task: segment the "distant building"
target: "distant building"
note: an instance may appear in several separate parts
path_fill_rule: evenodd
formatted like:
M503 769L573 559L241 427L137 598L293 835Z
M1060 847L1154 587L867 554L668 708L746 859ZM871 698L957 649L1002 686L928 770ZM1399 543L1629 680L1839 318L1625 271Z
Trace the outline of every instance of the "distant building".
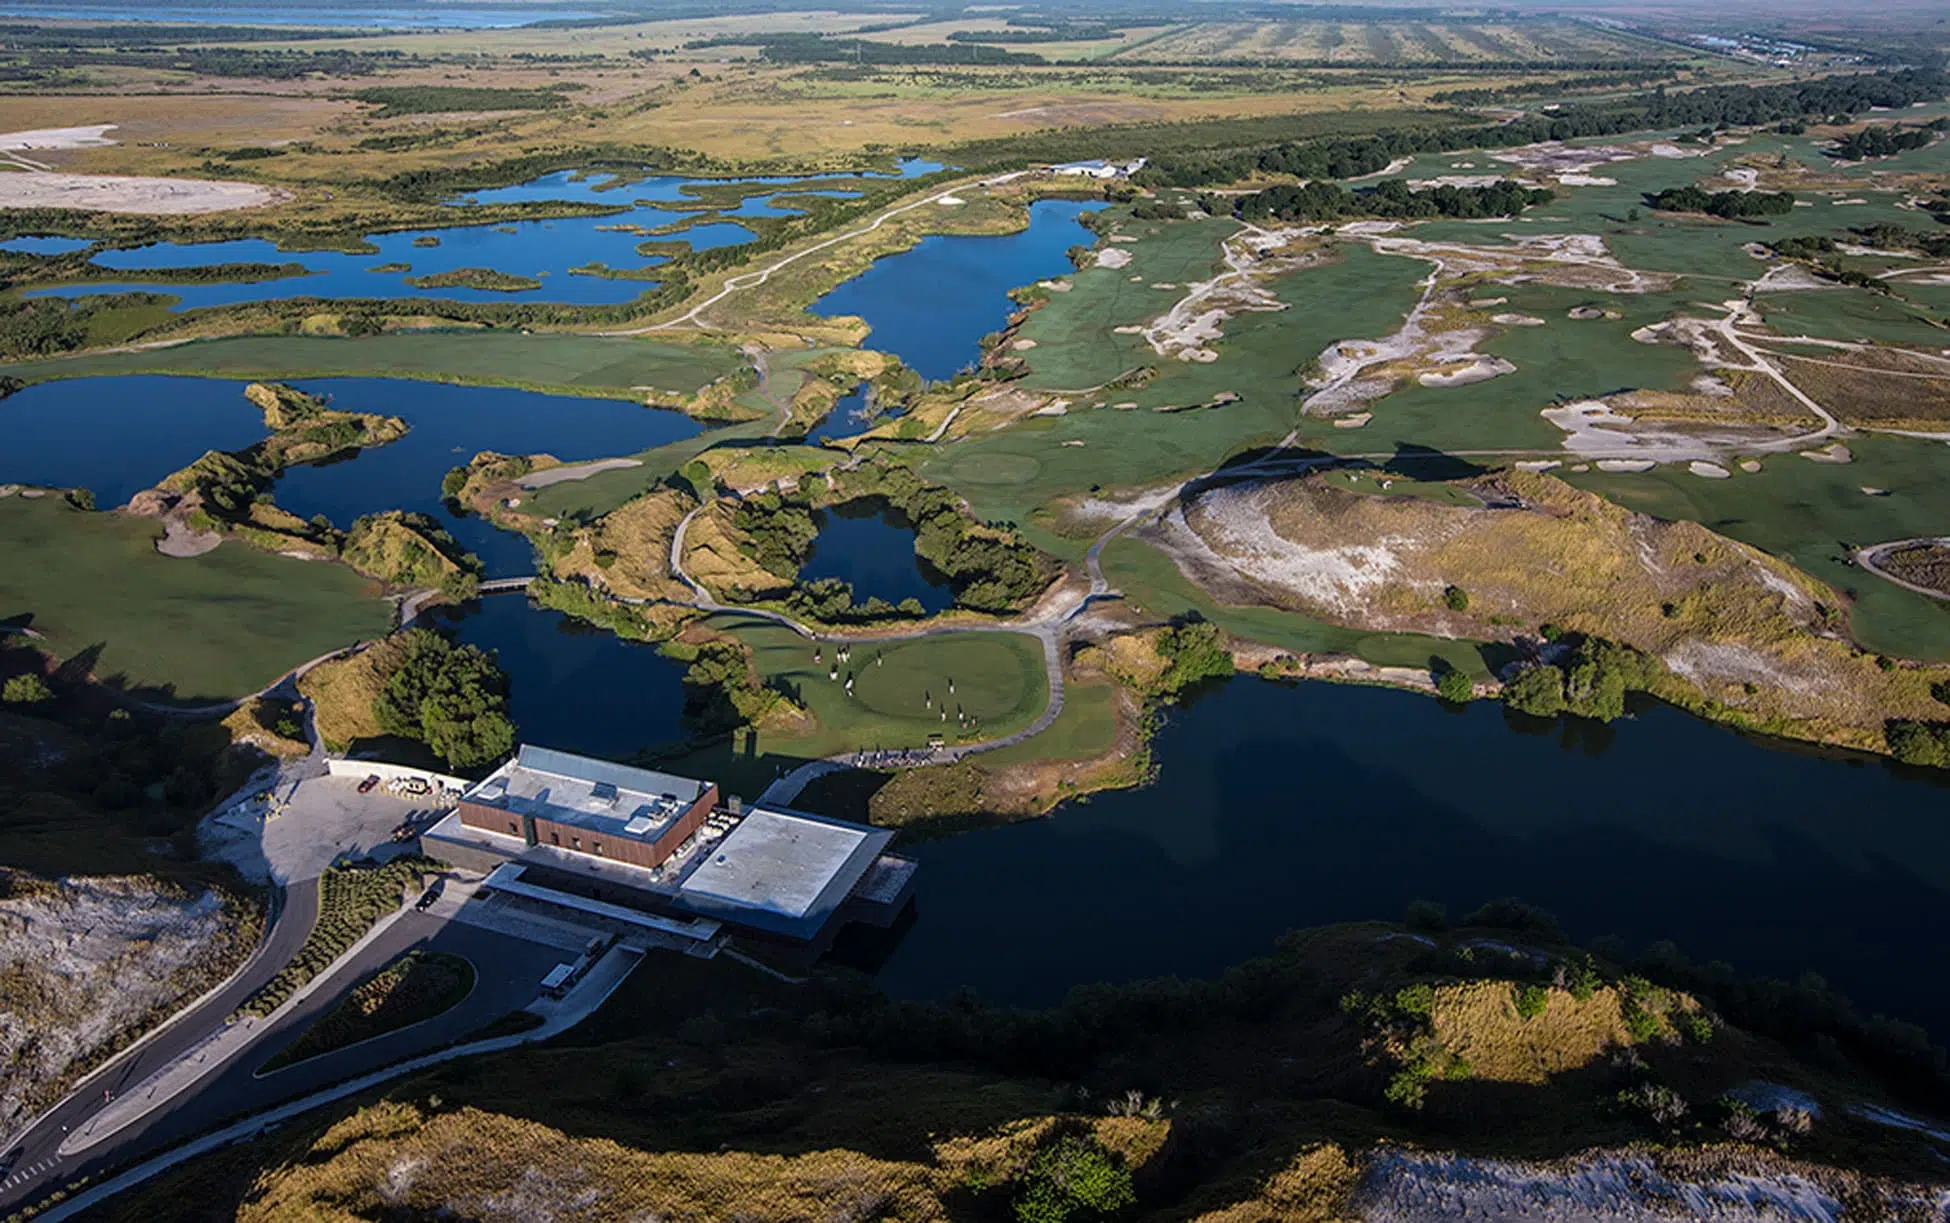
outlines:
M726 803L717 784L526 745L508 763L463 793L454 811L421 836L426 854L487 875L485 889L574 911L612 927L633 928L707 955L732 935L817 955L849 921L889 926L911 898L915 863L885 852L892 832L781 808L760 807L745 813Z
M1049 166L1051 172L1058 175L1108 179L1127 177L1143 167L1147 159L1139 158L1128 162L1114 162L1101 159L1086 160Z

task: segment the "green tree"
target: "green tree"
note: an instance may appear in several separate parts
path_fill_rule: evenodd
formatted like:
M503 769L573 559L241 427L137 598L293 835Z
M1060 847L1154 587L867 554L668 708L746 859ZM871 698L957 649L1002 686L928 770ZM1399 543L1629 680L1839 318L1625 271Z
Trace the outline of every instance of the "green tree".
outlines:
M10 677L0 689L0 699L11 705L26 705L37 704L53 699L54 693L44 679L38 674L27 673Z
M410 630L403 637L406 657L389 676L374 704L375 718L385 732L424 742L452 768L465 769L488 763L513 749L516 730L507 713L507 682L493 657L472 646L456 646L429 630Z
M1540 664L1526 669L1507 685L1504 691L1504 701L1507 706L1520 712L1539 717L1555 717L1564 712L1566 707L1563 672L1556 667L1546 664Z
M1469 606L1469 596L1466 591L1456 585L1448 585L1444 591L1443 598L1445 606L1451 610L1459 612L1467 610Z
M1205 620L1190 620L1166 630L1159 639L1157 650L1170 664L1159 680L1163 696L1174 697L1203 680L1230 676L1235 672L1233 659L1217 626Z
M1014 1204L1017 1223L1068 1223L1073 1220L1093 1221L1111 1218L1137 1203L1130 1173L1093 1141L1070 1136L1037 1154L1023 1177L1022 1188Z
M1458 704L1466 703L1474 698L1474 686L1470 678L1460 670L1450 668L1442 671L1436 678L1437 693L1443 700Z

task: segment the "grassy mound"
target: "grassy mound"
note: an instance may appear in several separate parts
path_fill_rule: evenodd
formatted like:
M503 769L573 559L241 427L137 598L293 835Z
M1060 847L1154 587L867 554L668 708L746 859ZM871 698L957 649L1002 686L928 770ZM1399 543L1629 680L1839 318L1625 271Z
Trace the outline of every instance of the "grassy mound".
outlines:
M1620 642L1664 661L1658 695L1775 733L1880 751L1886 718L1933 719L1940 708L1930 687L1950 673L1933 667L1885 665L1846 641L1846 597L1783 561L1698 525L1637 514L1549 477L1514 470L1457 482L1483 504L1475 507L1444 504L1429 496L1385 496L1356 491L1346 473L1232 486L1205 493L1185 514L1194 541L1177 538L1181 560L1211 591L1234 603L1264 602L1334 623L1496 642L1540 634L1544 625Z

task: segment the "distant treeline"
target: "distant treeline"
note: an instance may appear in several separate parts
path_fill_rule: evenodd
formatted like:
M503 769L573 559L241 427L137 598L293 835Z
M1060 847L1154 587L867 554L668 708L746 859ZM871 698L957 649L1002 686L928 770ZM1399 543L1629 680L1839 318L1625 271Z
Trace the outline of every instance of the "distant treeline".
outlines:
M1613 88L1649 86L1677 79L1678 68L1668 65L1628 71L1624 70L1567 79L1532 81L1491 89L1454 90L1430 95L1431 103L1449 105L1478 106L1502 101Z
M816 63L839 62L885 65L978 64L1005 65L1040 65L1049 62L1035 53L1009 51L979 43L933 44L903 44L878 42L857 38L831 38L815 33L724 35L685 43L687 49L707 49L725 46L758 46L764 59L784 63Z
M429 61L397 51L314 50L264 50L236 47L190 47L94 50L57 48L35 49L12 53L13 67L21 71L121 67L183 72L204 76L220 76L286 80L321 74L336 76L366 76L381 70L425 65Z
M374 117L381 118L430 113L546 109L566 104L565 87L555 86L539 89L508 89L485 87L440 86L386 86L361 90L351 95L354 100L376 104L381 107Z
M1437 186L1415 191L1402 180L1390 180L1365 191L1351 192L1330 182L1312 182L1298 186L1277 186L1237 199L1237 215L1245 221L1324 221L1353 216L1398 219L1454 218L1479 219L1519 215L1525 208L1550 202L1556 197L1551 190L1528 188L1513 179L1482 187ZM1209 212L1216 208L1223 214L1229 199L1221 196L1202 201Z
M350 28L260 28L210 25L161 25L145 22L133 24L111 24L88 27L56 27L38 24L0 23L0 39L15 49L73 47L136 47L154 50L164 44L264 42L282 43L326 39L337 40L373 37L387 32L376 29Z
M1500 124L1382 131L1367 137L1338 137L1228 149L1185 149L1158 153L1134 179L1142 185L1198 187L1272 174L1311 178L1347 178L1380 171L1398 156L1520 145L1679 127L1761 125L1809 115L1858 114L1875 107L1897 108L1944 99L1949 87L1939 61L1927 68L1837 77L1793 84L1720 86L1673 93L1661 90L1616 101L1566 107Z
M1743 220L1790 214L1794 205L1794 196L1787 192L1750 192L1733 190L1709 193L1696 186L1688 185L1645 195L1647 202L1656 210L1672 212L1703 213L1725 219Z

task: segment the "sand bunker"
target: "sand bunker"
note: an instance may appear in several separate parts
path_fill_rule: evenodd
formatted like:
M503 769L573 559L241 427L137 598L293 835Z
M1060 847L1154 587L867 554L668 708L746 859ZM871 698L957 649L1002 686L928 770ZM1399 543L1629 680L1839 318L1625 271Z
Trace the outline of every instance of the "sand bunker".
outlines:
M1717 464L1704 461L1695 460L1689 464L1689 471L1696 476L1709 479L1729 479L1731 473Z
M1515 313L1500 313L1492 316L1492 321L1500 325L1507 326L1533 327L1546 325L1546 320L1532 316Z
M1118 248L1110 248L1098 252L1095 259L1095 265L1114 269L1126 267L1132 262L1132 255L1130 251Z
M1616 186L1618 181L1613 177L1577 172L1558 173L1557 180L1561 185L1569 187L1588 186L1601 186L1605 187Z
M1852 463L1852 453L1846 445L1840 442L1834 442L1826 447L1801 451L1800 456L1811 461L1839 464Z
M1374 413L1365 411L1332 420L1333 426L1337 428L1348 429L1360 428L1368 424L1372 419Z
M1596 465L1600 471L1618 473L1639 473L1651 470L1656 464L1650 460L1603 459L1598 461Z
M151 215L187 215L256 207L289 198L286 193L260 184L201 179L82 175L38 171L0 174L0 208L48 208Z
M1478 358L1460 368L1448 371L1433 371L1420 374L1417 379L1421 386L1434 388L1462 386L1486 381L1517 371L1517 365L1500 358Z

